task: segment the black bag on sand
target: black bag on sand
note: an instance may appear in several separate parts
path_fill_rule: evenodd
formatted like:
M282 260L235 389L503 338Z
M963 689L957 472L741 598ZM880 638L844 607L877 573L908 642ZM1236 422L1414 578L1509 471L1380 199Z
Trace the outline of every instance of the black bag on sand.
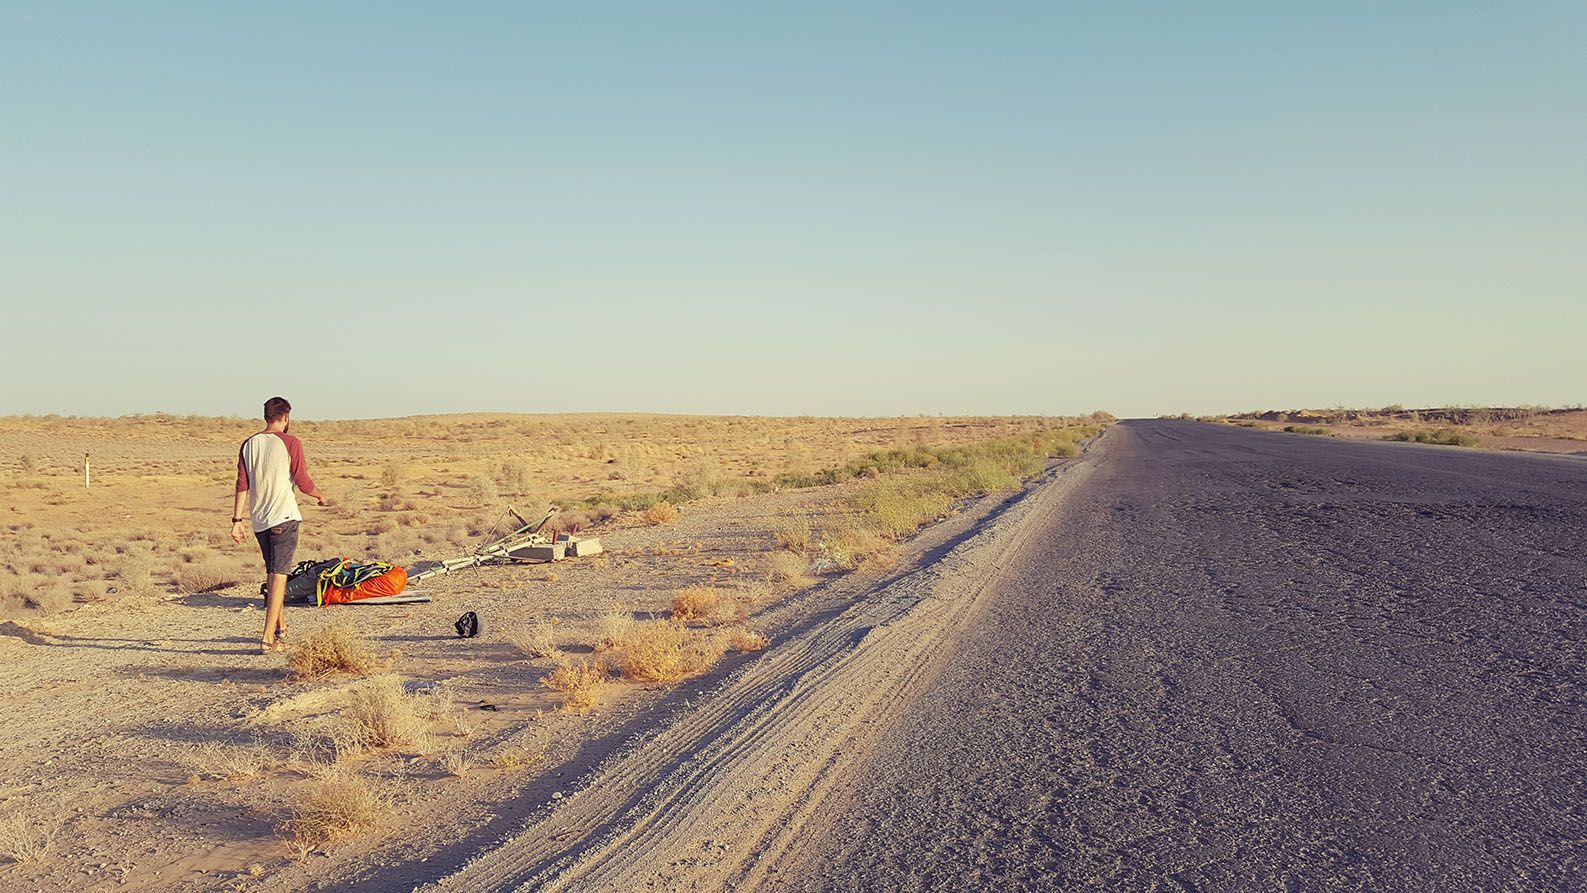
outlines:
M454 627L460 637L467 638L476 637L481 632L482 624L476 612L471 611L464 614L455 622Z

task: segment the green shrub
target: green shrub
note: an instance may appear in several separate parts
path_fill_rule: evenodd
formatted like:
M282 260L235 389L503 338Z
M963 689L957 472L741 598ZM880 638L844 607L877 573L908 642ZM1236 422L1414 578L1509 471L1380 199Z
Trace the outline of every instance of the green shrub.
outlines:
M1324 428L1315 426L1289 425L1282 430L1289 433L1294 433L1310 435L1321 435L1325 436L1330 433Z
M1477 446L1478 437L1447 427L1431 430L1403 431L1388 435L1382 439L1390 441L1471 447Z
M890 537L897 538L909 535L925 523L947 511L954 499L945 486L946 480L939 475L926 479L891 479L867 485L851 496L850 501L869 526Z

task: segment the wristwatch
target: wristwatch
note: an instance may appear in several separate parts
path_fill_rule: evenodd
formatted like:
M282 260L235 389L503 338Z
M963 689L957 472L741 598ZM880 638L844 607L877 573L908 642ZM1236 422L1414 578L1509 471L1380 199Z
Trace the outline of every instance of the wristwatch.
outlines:
M234 524L238 523L242 523L245 519L238 517L232 517L232 523Z

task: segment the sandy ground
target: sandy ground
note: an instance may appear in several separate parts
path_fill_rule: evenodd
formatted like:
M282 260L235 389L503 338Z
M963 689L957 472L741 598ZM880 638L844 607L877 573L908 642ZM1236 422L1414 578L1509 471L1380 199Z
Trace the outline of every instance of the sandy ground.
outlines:
M260 602L253 579L182 593L109 594L43 618L25 610L0 624L0 652L11 678L0 699L4 746L0 753L0 806L54 835L48 857L0 867L6 890L385 890L445 879L460 864L542 818L551 803L588 810L585 820L612 829L627 803L579 795L596 787L637 792L631 781L608 785L609 766L668 717L739 703L707 695L749 675L773 686L790 671L789 653L801 669L823 648L837 648L922 599L895 582L930 564L1006 503L1007 493L973 500L901 547L897 568L823 576L803 590L775 583L766 563L778 523L839 501L852 484L689 501L678 521L653 527L628 514L598 526L607 554L557 563L475 569L426 581L414 588L433 597L429 605L289 607L292 641L336 625L365 635L411 692L446 689L457 708L411 745L363 753L337 765L371 782L394 803L397 819L356 838L295 855L276 830L291 805L324 785L322 748L306 730L345 711L355 679L292 682L282 655L259 655ZM770 653L731 654L708 675L676 685L617 684L611 702L592 716L569 715L542 683L554 662L528 659L509 640L533 618L555 618L558 647L572 657L590 654L597 617L615 603L639 618L665 615L675 589L703 582L734 594L752 606L748 625L771 636ZM218 497L193 485L209 478L221 494L226 483L198 457L164 475L154 474L146 444L120 458L146 464L144 475L73 495L54 480L18 491L39 501L29 518L48 515L76 537L48 551L82 560L120 519L132 526L207 525ZM426 468L416 495L438 492L418 510L436 517L471 510L447 501L446 468ZM356 529L366 522L345 507L305 507L305 542L319 526ZM466 609L484 617L487 632L478 639L458 640L451 622ZM368 478L368 460L331 459L320 464L341 480ZM209 535L200 553L223 552L240 566L258 561L251 548L215 544ZM143 504L137 518L120 517L149 492L184 493L180 506ZM465 773L446 772L447 759L462 754L472 765ZM7 528L19 538L40 530L32 521ZM864 451L868 441L850 438L844 450ZM872 436L893 442L897 432L884 426ZM441 543L428 550L455 555L457 547ZM217 752L233 764L216 771ZM68 571L41 565L40 576ZM319 455L338 456L334 441Z
M1552 410L1513 420L1481 420L1482 410L1429 410L1426 419L1417 411L1307 411L1257 413L1229 417L1249 425L1270 430L1281 430L1288 425L1314 426L1326 430L1330 436L1374 440L1400 432L1452 427L1478 438L1478 447L1489 449L1587 455L1587 410Z
M336 846L297 864L273 831L288 802L316 783L288 765L273 765L247 781L197 778L191 762L200 745L261 746L274 762L290 757L289 726L345 707L346 682L288 683L283 657L259 655L260 600L247 584L154 602L88 605L54 618L0 625L0 654L10 679L0 698L5 747L0 753L0 802L60 827L52 856L44 863L0 868L6 889L142 890L303 889L400 858L418 859L500 818L496 805L521 801L525 791L560 787L590 760L587 743L619 729L669 694L667 687L619 686L616 703L590 718L564 714L539 683L552 664L527 660L502 638L514 625L540 615L558 617L560 643L570 654L588 653L594 617L615 601L639 615L664 614L675 587L707 581L757 597L754 624L776 634L804 596L770 591L756 562L771 543L771 521L813 499L831 499L831 488L738 499L701 499L674 525L602 531L608 555L544 565L476 569L434 579L420 586L435 602L408 606L292 607L287 613L293 639L336 624L364 632L391 661L391 670L417 687L442 681L453 691L469 729L437 728L427 753L406 751L361 758L355 766L397 796L402 825L369 840ZM462 779L441 772L438 754L453 747L466 747L477 767ZM531 751L547 743L546 758L522 770L496 768L496 755L519 748ZM474 640L457 639L450 624L465 609L485 618L486 634ZM753 657L728 657L726 668Z
M458 554L476 546L509 503L536 517L551 503L569 509L557 519L568 526L588 525L639 509L664 492L675 502L703 495L737 496L774 490L781 479L830 468L880 449L975 442L1051 426L1057 420L1009 418L789 419L594 414L586 415L465 415L353 421L293 421L293 432L304 440L310 472L334 507L314 513L299 542L303 554L382 558L400 564ZM257 578L258 551L232 545L226 520L231 510L238 444L262 423L239 419L144 416L113 419L38 417L0 418L0 620L34 618L85 603L145 601L170 592L199 593ZM92 455L92 487L84 488L83 454Z

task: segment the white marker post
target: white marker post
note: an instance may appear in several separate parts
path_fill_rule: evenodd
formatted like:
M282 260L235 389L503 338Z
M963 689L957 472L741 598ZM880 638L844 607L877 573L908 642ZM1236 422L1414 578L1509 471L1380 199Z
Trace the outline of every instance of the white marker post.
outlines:
M84 461L84 472L85 490L90 489L90 458L89 453L85 452Z

